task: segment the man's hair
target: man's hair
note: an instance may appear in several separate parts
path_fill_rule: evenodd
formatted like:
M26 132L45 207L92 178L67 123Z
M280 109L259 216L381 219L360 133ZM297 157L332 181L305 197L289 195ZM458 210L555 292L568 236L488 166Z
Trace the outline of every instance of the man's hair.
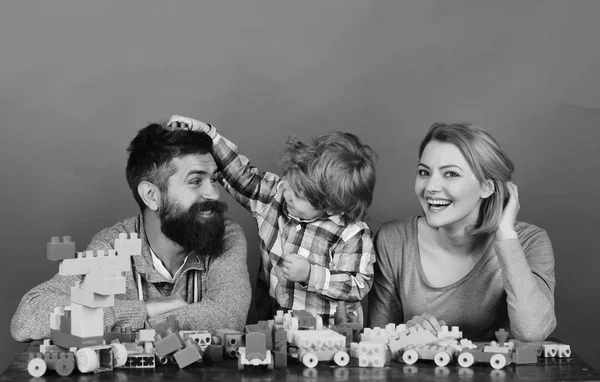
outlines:
M183 129L170 131L165 128L160 124L153 123L140 130L127 148L128 156L126 171L126 178L133 195L143 213L146 206L138 192L138 186L143 180L155 184L164 195L167 191L168 179L177 171L171 160L187 155L194 154L199 155L210 154L212 149L212 140L207 134Z
M375 165L377 157L375 152L370 146L362 144L356 135L348 133L334 131L313 138L310 144L305 144L292 137L288 139L284 152L282 160L285 175L289 177L290 185L295 192L305 197L312 206L332 214L342 213L348 223L366 219L367 208L371 204L376 180Z
M469 228L470 234L477 235L495 232L503 212L504 204L508 197L507 182L511 181L514 165L494 138L478 126L466 123L456 123L452 124L434 123L419 146L419 159L429 142L436 141L455 145L461 152L480 184L490 179L495 187L492 195L482 201L478 221L474 226Z

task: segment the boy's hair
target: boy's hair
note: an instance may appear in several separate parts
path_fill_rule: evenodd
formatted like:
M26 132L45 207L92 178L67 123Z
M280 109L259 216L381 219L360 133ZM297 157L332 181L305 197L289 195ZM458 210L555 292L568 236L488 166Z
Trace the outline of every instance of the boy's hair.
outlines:
M310 144L305 144L292 137L287 141L282 160L285 175L289 177L290 185L295 192L307 199L312 206L322 210L329 214L341 213L349 223L365 219L367 208L371 204L376 180L375 165L377 157L375 152L370 146L362 144L356 135L348 133L334 131L315 137Z
M504 203L508 196L507 182L511 181L514 165L494 138L478 126L466 123L456 123L452 124L434 123L419 146L419 159L429 142L434 141L453 144L459 149L480 183L491 179L494 185L494 191L492 195L482 201L478 221L474 226L469 228L470 234L477 235L495 232L503 212Z
M172 159L191 154L203 155L212 153L212 140L207 134L183 129L170 131L165 128L160 124L153 123L140 130L127 148L128 156L126 171L126 178L133 195L143 213L146 206L138 192L138 186L143 180L155 184L164 195L167 191L168 180L177 170L173 164Z

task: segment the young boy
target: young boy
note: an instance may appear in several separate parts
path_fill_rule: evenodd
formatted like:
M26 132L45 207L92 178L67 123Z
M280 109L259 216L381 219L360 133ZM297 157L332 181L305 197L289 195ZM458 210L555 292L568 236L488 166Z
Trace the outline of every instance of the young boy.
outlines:
M213 140L213 156L222 175L221 184L238 202L252 213L258 223L262 264L257 283L257 308L259 319L272 319L277 309L292 310L305 310L322 316L326 324L335 312L338 301L345 301L349 312L355 312L362 318L360 300L368 294L373 282L373 265L375 260L371 230L363 220L371 202L375 183L375 153L368 145L363 145L354 134L333 132L318 136L308 145L292 138L288 140L283 157L284 177L262 171L250 165L249 160L238 153L238 147L219 134L213 126L190 118L173 115L168 124L169 128L184 128L206 132Z

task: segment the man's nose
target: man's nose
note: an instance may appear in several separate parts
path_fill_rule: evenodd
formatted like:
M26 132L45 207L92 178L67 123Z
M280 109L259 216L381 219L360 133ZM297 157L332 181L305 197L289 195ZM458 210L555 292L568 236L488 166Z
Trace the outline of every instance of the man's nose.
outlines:
M209 183L203 188L201 197L205 200L218 200L220 195L220 193L218 189L215 184L211 183Z

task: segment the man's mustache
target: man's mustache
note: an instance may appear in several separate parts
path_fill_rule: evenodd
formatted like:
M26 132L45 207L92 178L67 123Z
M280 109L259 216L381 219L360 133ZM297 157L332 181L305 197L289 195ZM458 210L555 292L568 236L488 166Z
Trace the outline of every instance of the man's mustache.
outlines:
M225 203L218 201L206 201L204 202L198 202L193 204L190 208L190 212L195 215L201 212L205 212L210 211L218 214L222 214L227 211L228 207Z

